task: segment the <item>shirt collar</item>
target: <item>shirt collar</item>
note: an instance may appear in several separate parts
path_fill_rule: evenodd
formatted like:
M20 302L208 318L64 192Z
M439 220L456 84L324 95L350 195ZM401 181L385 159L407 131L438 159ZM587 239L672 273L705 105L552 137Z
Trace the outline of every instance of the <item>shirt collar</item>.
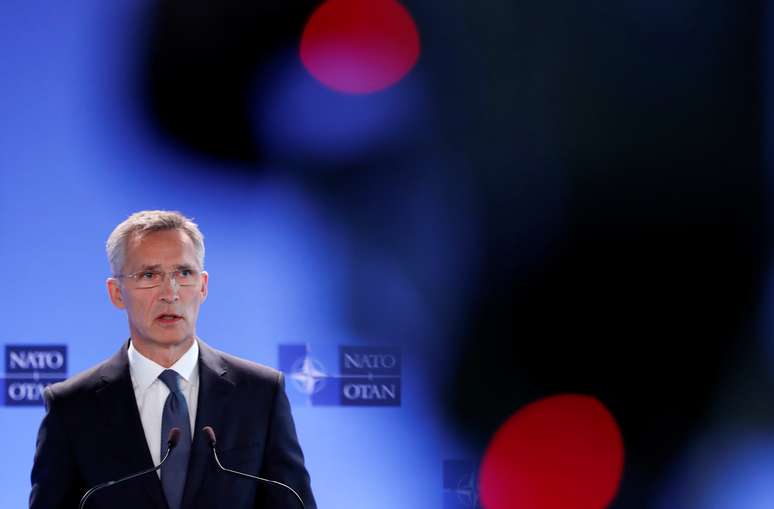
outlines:
M130 371L134 383L140 390L146 390L158 377L166 368L149 359L138 352L130 341L130 344L127 352L128 356ZM197 378L198 373L196 369L198 362L199 352L198 341L194 340L191 347L169 368L177 372L186 382L191 383Z

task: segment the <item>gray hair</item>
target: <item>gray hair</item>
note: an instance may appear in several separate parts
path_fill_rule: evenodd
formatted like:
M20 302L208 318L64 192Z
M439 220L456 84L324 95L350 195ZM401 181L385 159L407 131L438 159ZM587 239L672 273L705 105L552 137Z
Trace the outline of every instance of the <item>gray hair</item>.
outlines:
M113 275L119 275L123 268L127 242L134 237L141 238L150 233L168 230L180 230L186 233L193 243L200 268L204 268L204 257L205 253L204 238L197 225L193 221L177 211L147 210L134 213L116 227L110 235L106 244L106 251Z

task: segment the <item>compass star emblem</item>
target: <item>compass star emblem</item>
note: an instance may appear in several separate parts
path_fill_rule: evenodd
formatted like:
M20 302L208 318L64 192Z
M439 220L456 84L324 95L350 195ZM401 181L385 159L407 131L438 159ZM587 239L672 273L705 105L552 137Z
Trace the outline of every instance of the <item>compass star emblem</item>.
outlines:
M474 473L470 473L463 476L459 481L455 492L461 504L466 507L477 507L478 499L478 489L476 481L476 477Z
M320 392L326 384L327 374L320 362L308 355L293 363L290 376L297 388L304 394L311 395Z

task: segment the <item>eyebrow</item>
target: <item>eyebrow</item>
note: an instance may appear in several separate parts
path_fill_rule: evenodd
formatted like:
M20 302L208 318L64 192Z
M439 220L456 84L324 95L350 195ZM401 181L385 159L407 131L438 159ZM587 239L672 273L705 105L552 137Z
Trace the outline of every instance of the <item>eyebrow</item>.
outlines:
M144 271L152 271L161 269L163 267L159 264L155 264L151 265L143 265L135 272ZM174 270L190 269L188 270L194 269L194 266L190 264L179 264L173 266Z

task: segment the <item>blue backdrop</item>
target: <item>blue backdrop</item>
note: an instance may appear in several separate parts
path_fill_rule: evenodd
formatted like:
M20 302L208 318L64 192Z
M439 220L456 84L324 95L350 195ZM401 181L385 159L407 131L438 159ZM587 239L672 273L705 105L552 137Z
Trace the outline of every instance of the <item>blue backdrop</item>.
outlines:
M444 460L470 456L440 422L438 407L426 375L428 345L438 333L436 324L404 269L388 254L366 244L341 225L334 211L304 187L289 166L264 167L257 177L235 163L218 163L195 157L153 136L131 96L145 6L134 2L99 2L86 0L65 5L49 2L7 2L0 6L0 70L5 77L0 84L0 240L0 264L8 276L0 300L4 326L0 336L2 347L67 345L67 376L85 369L114 353L128 336L125 315L110 305L104 285L109 274L103 246L112 228L135 210L156 208L179 210L196 219L206 237L206 268L210 274L210 293L200 315L198 334L212 346L279 369L281 345L303 345L334 360L322 362L328 374L336 374L338 347L363 345L392 347L400 353L400 402L394 406L315 406L289 377L287 389L293 401L296 424L320 507L351 508L442 507ZM0 507L25 507L36 434L43 412L42 406L0 406L0 424L7 439L0 468ZM352 300L357 297L371 307L375 326L354 327L350 318ZM422 186L410 184L403 198L425 196ZM425 346L406 344L405 338L424 337ZM430 238L445 234L430 223ZM296 66L291 50L284 68ZM411 330L410 336L395 337L398 330ZM6 360L6 377L15 368ZM302 82L309 92L315 83Z

